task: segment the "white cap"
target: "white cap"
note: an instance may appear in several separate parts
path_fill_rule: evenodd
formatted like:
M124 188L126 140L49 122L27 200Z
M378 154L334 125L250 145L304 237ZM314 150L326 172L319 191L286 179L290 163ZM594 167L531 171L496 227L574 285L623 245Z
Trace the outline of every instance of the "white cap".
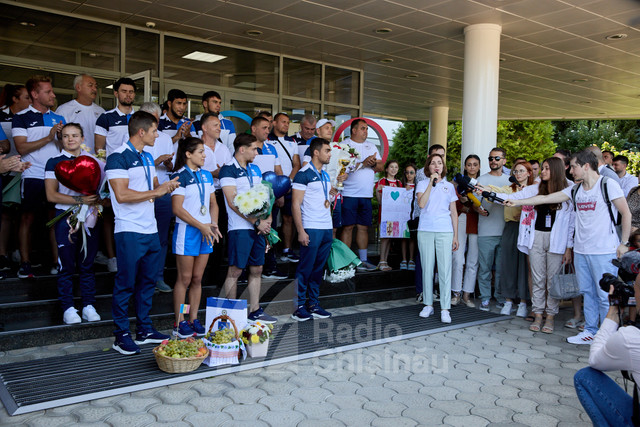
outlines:
M335 127L336 125L335 121L326 119L323 118L318 121L316 125L316 129L320 128L321 127L327 123L329 123L333 126L331 127Z

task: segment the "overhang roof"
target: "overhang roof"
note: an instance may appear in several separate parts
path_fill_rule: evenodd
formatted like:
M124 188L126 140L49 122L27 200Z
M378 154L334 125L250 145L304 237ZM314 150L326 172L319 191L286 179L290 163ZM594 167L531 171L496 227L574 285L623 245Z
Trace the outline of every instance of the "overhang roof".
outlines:
M427 120L430 106L449 106L449 119L460 119L462 111L464 47L463 28L470 24L493 23L502 25L500 75L499 117L503 119L553 118L558 119L591 118L640 118L640 0L313 0L231 0L225 1L197 0L179 1L171 0L30 0L16 2L129 24L143 26L150 20L156 23L155 29L307 59L364 69L364 112L370 115L413 120ZM254 29L262 31L262 36L250 37L245 31ZM392 31L381 35L375 31L386 27ZM625 34L624 38L606 39L613 34Z

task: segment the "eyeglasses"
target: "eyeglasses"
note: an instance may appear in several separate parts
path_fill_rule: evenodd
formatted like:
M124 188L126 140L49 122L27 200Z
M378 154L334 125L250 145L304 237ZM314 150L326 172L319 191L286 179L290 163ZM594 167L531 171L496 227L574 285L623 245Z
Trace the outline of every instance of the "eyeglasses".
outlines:
M527 173L527 170L514 170L513 172L514 174L518 174Z
M415 173L415 171L405 171L405 174L412 175L416 174Z
M489 156L488 159L490 161L499 161L504 158L500 156L493 156L495 157Z

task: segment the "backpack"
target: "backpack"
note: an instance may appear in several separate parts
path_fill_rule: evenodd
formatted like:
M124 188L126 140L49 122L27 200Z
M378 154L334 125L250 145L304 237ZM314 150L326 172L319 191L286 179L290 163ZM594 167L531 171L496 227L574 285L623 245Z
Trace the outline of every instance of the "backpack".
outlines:
M612 207L612 203L609 197L608 193L608 189L606 183L610 178L603 175L600 181L600 186L603 198L607 206L611 221L616 226L621 225L621 215L619 211L617 217L618 218L614 218ZM576 206L576 195L582 183L581 182L573 186L571 193L571 198L573 202L574 211L577 211Z

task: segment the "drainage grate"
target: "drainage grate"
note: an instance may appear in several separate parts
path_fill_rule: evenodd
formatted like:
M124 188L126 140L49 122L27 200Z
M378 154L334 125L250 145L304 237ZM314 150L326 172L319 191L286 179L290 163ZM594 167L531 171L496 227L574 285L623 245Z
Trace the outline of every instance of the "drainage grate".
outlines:
M134 356L124 356L114 351L98 351L10 364L0 366L0 399L10 415L15 415L172 384L309 358L460 328L509 319L510 317L460 306L452 309L452 324L444 325L439 321L439 309L430 319L423 319L417 316L423 305L410 306L344 315L328 319L289 323L276 326L266 358L245 359L241 364L210 368L203 365L193 372L181 374L167 374L158 369L150 345L143 346L142 354Z

